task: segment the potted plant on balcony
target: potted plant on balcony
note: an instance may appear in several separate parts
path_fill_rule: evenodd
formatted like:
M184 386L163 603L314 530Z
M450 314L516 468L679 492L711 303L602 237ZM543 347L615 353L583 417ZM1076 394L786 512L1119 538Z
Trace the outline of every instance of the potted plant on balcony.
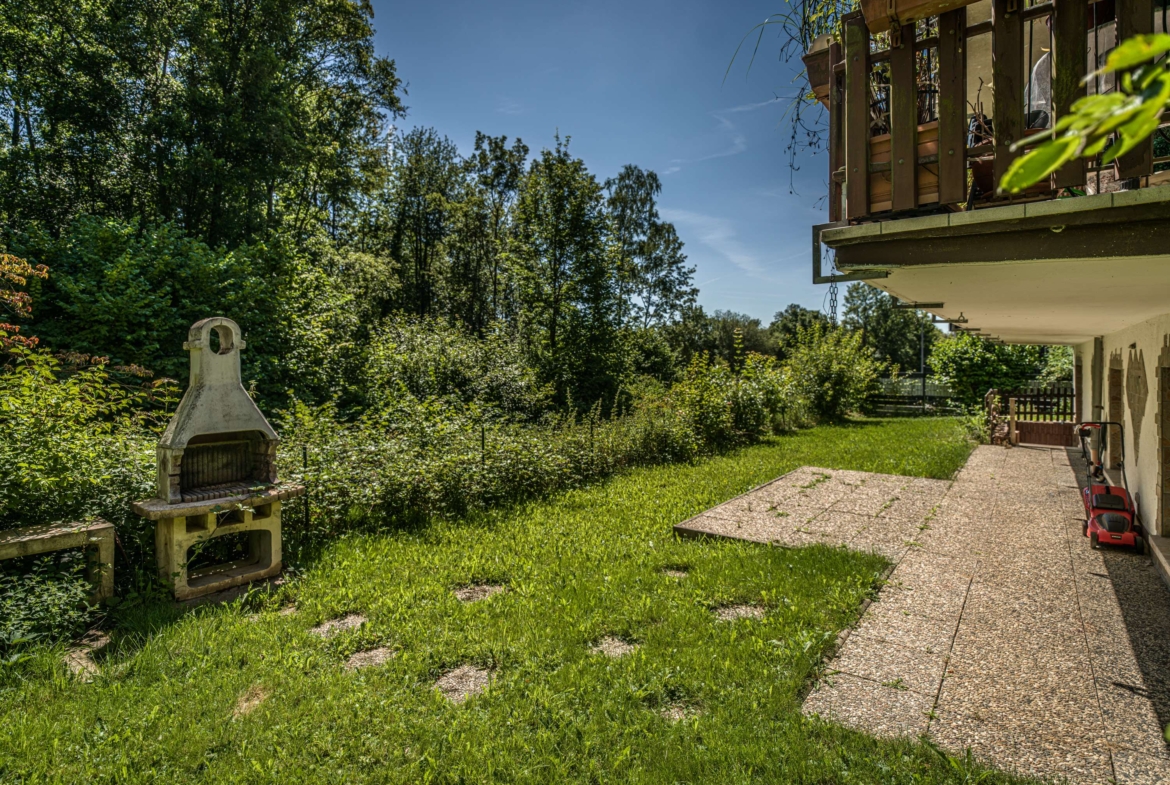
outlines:
M810 87L817 100L826 106L828 105L832 74L832 66L829 47L833 40L832 34L824 34L815 39L811 48L802 58L805 65Z

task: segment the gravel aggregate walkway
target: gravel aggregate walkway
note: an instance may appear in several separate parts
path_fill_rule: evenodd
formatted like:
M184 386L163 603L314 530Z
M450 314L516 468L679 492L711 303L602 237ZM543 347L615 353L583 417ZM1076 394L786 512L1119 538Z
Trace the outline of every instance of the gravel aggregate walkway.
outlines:
M1170 594L1145 556L1117 549L1092 550L1081 532L1083 517L1076 476L1065 449L977 447L953 483L811 468L802 469L679 525L680 533L725 536L789 545L823 542L882 552L896 563L891 578L840 647L823 680L806 699L803 711L880 736L927 735L954 752L966 750L1001 768L1042 777L1063 777L1074 783L1170 783L1170 752L1162 733L1170 721Z

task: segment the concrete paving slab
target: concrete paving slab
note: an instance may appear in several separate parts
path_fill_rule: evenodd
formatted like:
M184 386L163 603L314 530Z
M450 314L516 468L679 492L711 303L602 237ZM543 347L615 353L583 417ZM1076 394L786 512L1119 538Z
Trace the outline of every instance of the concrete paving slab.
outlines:
M944 654L950 650L958 618L939 619L916 612L902 610L879 604L872 604L855 629L858 633L907 647L915 648L934 654Z
M817 715L825 719L881 737L917 736L925 732L933 697L912 691L888 687L876 682L845 674L838 674L820 685L805 701L804 710L806 714Z
M890 687L906 689L927 695L933 701L945 663L945 656L940 652L929 653L919 648L897 645L857 630L850 636L847 651L833 661L833 668L843 673L862 678Z
M892 563L896 563L903 559L912 548L913 541L908 535L904 536L892 535L888 533L871 531L859 533L846 544L849 549L882 556Z
M961 574L938 568L932 569L925 565L920 572L900 564L891 575L889 581L899 588L933 593L965 595L970 583L970 578ZM906 559L911 559L921 554L918 552L907 555Z
M1070 733L1059 736L1082 744L1087 737L1109 738L1100 723L1100 712L1096 704L1096 686L1087 671L1074 671L1066 667L1033 661L1034 667L1029 668L1026 663L993 663L986 661L975 663L952 658L948 663L939 698L939 704L965 715L994 719L1002 724L1011 722L1008 716L1035 719L1036 730L1050 732L1058 725L1070 729Z
M894 496L886 509L881 509L876 513L877 517L890 519L912 521L916 523L923 521L938 509L939 503L934 497L924 495L918 496L908 495L904 490Z
M964 615L954 639L954 647L957 654L968 659L984 657L1005 662L1013 662L1023 659L1049 658L1065 661L1064 653L1084 649L1085 644L1083 635L1072 623L1049 628L1043 623L1001 616L985 611L979 615L968 613L972 610L969 606L964 609Z
M1071 782L1100 784L1110 782L1114 773L1108 749L1090 747L1084 744L1069 745L1067 741L1038 733L1032 728L1005 724L998 718L970 717L948 709L937 710L928 734L942 747L960 752L969 748L975 757L1002 769L1024 775L1046 778L1065 777Z
M886 521L876 520L872 517L846 512L840 512L833 510L827 510L813 520L819 529L834 530L846 541L864 532L873 531L881 533L889 533L891 529L896 529L899 524Z
M895 611L913 610L924 616L942 620L957 620L961 611L966 594L960 592L942 593L918 590L892 585L884 588L871 606L885 606Z
M1131 683L1106 678L1097 680L1096 684L1102 711L1104 733L1115 746L1147 754L1155 754L1170 761L1170 752L1165 743L1161 729L1160 711L1163 717L1169 707L1164 695L1155 690L1151 690L1137 678Z
M1130 750L1121 749L1112 751L1112 760L1116 781L1128 783L1132 785L1164 785L1170 781L1170 759L1163 755L1149 755Z
M1170 781L1170 748L1161 737L1170 720L1170 593L1147 557L1115 549L1092 550L1082 534L1083 510L1069 452L1058 448L978 447L952 482L805 467L678 526L680 533L702 533L799 547L822 543L882 553L895 565L886 583L826 669L832 676L809 693L802 710L880 736L913 736L926 732L942 747L960 754L966 749L997 767L1046 778L1065 778L1074 783L1141 783Z

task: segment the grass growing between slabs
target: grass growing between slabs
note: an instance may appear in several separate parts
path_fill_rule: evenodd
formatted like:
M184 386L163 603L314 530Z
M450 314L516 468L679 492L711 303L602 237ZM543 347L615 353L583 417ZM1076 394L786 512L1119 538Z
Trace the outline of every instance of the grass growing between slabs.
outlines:
M837 632L851 621L887 564L879 557L820 547L793 550L732 542L677 540L671 525L803 464L949 478L970 452L958 423L950 420L904 420L821 427L693 465L639 469L600 485L469 521L438 522L417 531L348 537L327 550L301 579L262 600L181 611L164 604L122 613L93 683L75 681L60 664L60 651L43 651L4 680L0 700L0 782L442 782L965 782L976 770L915 742L881 742L799 715L803 691ZM440 676L469 665L491 672L486 691L455 704L433 688ZM324 639L310 631L323 622L353 614L366 620ZM732 605L762 606L766 615L721 622L714 611ZM474 601L460 601L455 591L476 583L505 586ZM352 654L379 649L376 666L346 668ZM293 600L296 613L280 613Z

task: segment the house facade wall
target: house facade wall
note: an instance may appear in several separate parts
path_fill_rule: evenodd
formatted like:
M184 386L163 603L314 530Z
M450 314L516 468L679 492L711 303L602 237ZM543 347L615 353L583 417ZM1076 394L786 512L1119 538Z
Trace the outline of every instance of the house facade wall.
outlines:
M1162 490L1163 476L1170 482L1170 454L1165 443L1170 430L1163 431L1163 421L1170 409L1170 404L1160 402L1170 396L1170 312L1102 338L1100 359L1094 362L1095 342L1090 341L1075 347L1080 376L1077 380L1077 393L1080 399L1080 410L1086 419L1114 419L1119 414L1124 427L1125 470L1140 516L1150 531L1165 536L1170 535L1170 498L1163 505ZM1099 409L1094 410L1094 371L1101 374ZM1120 457L1119 450L1111 449L1106 458L1106 466L1114 466Z

